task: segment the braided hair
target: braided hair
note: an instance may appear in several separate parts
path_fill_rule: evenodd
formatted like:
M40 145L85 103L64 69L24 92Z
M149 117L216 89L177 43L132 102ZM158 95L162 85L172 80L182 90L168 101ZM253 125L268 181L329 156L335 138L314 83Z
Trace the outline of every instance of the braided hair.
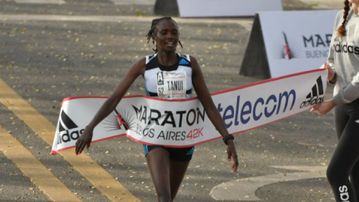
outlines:
M147 43L149 43L152 38L152 44L155 44L155 35L157 30L156 29L157 25L162 21L163 21L167 20L172 21L177 25L177 23L170 17L160 17L162 18L157 18L152 20L151 27L147 34L146 33ZM180 43L181 48L183 48L181 41L178 41L179 45ZM158 51L156 46L156 48L152 50L155 52L157 52Z
M338 36L342 37L346 35L346 32L345 25L347 21L347 19L349 12L350 8L350 4L348 0L345 0L344 3L344 7L343 20L340 26L338 27L337 32L337 36Z

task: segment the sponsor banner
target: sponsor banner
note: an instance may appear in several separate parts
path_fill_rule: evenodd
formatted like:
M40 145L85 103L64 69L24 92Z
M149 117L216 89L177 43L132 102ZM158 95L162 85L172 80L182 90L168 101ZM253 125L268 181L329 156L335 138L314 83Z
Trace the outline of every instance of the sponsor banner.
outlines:
M327 58L333 29L333 24L337 11L333 10L325 10L319 11L276 11L260 12L258 13L264 41L264 45L270 70L271 78L308 70L320 66L325 63Z
M107 98L105 97L70 97L64 99L61 108L59 115L54 139L52 149L52 153L58 153L56 152L65 148L70 148L74 146L76 141L83 132L86 126L92 119ZM94 130L93 142L109 138L113 138L126 135L126 130L120 119L118 121L117 111L113 111L110 115L103 120L100 124L98 124Z
M207 17L242 16L252 16L259 11L282 10L282 0L177 0L178 7L179 9L179 13L181 17Z
M93 136L93 142L126 135L131 139L140 143L160 145L165 145L169 147L186 147L207 142L221 137L208 118L202 106L197 98L171 100L167 100L154 97L138 96L131 96L123 98L114 111L95 128ZM326 88L327 72L323 68L262 81L211 94L214 102L229 132L233 134L243 132L295 114L307 110L310 106L323 101ZM74 147L76 141L83 132L85 127L89 123L106 99L105 97L72 97L64 99L60 112L52 149L53 154L64 149Z

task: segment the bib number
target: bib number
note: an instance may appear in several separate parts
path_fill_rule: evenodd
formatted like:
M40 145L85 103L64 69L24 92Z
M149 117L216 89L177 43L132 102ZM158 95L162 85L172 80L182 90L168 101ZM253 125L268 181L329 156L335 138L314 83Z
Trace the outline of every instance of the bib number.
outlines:
M157 73L157 92L159 97L171 99L178 98L185 98L186 96L186 74L183 72L170 72L162 71Z

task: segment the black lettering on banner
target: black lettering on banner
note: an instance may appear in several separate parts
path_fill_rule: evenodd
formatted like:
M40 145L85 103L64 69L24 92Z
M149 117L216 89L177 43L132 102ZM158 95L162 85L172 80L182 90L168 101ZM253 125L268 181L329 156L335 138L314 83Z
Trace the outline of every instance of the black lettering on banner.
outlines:
M159 136L158 134L157 139L161 139L165 140L166 138L165 139L165 135L164 131L160 131Z
M301 103L300 108L306 107L310 105L314 105L320 103L324 101L324 97L323 82L321 78L322 77L318 77L315 84L313 85L310 93L306 96L306 100Z
M160 132L157 137L157 139L167 140L176 141L181 141L185 140L185 137L186 131L160 131Z
M172 127L176 127L176 125L174 117L171 111L165 111L166 116L165 116L164 120L161 124L162 126L166 124L172 125Z
M69 132L70 131L66 130L60 133L61 140L60 138L60 143L65 142L65 143L71 141L70 134L69 136Z
M204 108L200 109L199 107L187 110L172 111L168 110L161 112L160 110L149 108L143 105L139 107L132 105L136 115L137 120L147 125L151 125L154 124L160 126L170 125L170 126L175 128L182 127L185 123L190 126L194 124L198 124L205 121L205 112Z
M144 122L145 124L147 121L147 107L145 106L143 106L144 109L142 114L139 120Z
M151 138L153 138L155 134L154 135L155 129L153 128L145 128L142 133L142 135L146 137L147 136Z
M146 118L147 108L146 106L142 106L141 104L140 108L135 107L137 106L132 105L133 108L136 114L138 120L144 120L145 124L146 122Z
M80 136L83 133L84 129L79 129L78 125L62 110L60 113L60 119L58 122L58 132L59 136L58 137L57 144L60 144L64 142L69 142L75 140L77 140Z
M204 122L206 112L205 114L205 111L203 107L202 111L202 113L198 107L197 109L197 125L200 121Z
M84 131L84 129L80 129L82 130L66 130L59 132L59 139L58 144L61 144L63 141L64 143L69 142L75 140L77 140Z
M150 115L148 124L150 125L152 122L153 121L157 124L155 125L159 125L159 121L158 120L161 116L161 114L159 110L151 109L150 111Z
M132 105L133 108L136 114L138 120L139 118L139 114L143 113L142 112L142 106L139 108L135 107L137 106Z
M185 111L176 111L176 114L179 114L179 123L178 127L182 127L183 117L183 115L187 112Z
M196 119L196 113L194 109L192 109L187 113L186 122L187 120L187 125L192 126L194 123ZM192 116L190 115L193 114Z

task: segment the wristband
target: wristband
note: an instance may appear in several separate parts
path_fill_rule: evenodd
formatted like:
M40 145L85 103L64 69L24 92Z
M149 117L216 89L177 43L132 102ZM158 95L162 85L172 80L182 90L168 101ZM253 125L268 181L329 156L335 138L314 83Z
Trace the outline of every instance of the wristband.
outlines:
M228 145L228 141L230 140L234 140L234 136L232 135L227 135L222 138L222 139L225 144Z

